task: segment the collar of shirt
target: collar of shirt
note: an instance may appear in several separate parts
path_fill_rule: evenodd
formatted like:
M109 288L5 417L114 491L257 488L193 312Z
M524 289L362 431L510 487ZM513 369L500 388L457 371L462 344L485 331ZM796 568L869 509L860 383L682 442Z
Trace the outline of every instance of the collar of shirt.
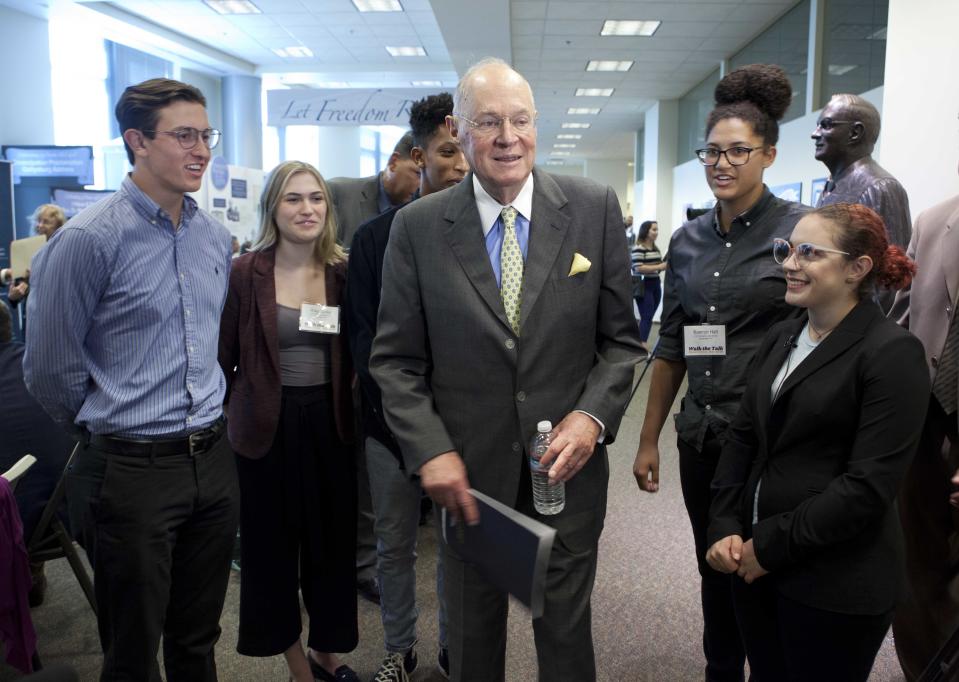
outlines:
M475 199L483 230L484 237L488 235L500 217L501 212L505 205L501 204L485 191L475 173L472 177ZM528 177L516 199L509 205L513 206L520 215L526 218L527 222L531 222L532 201L534 184L532 172Z
M774 196L765 184L762 195L756 203L745 211L734 217L730 223L730 232L732 232L733 223L740 222L747 226L759 218L769 207ZM717 202L713 216L713 225L714 229L719 236L724 239L728 236L722 229L720 219L721 206Z
M164 221L172 225L171 217L133 181L131 174L127 174L121 184L120 190L129 200L137 212L153 224L157 224L158 221ZM198 209L198 205L192 197L184 195L180 227L186 227ZM172 226L175 230L178 226Z
M390 198L385 189L383 182L384 171L378 174L378 187L377 200L379 213L382 213L394 207Z

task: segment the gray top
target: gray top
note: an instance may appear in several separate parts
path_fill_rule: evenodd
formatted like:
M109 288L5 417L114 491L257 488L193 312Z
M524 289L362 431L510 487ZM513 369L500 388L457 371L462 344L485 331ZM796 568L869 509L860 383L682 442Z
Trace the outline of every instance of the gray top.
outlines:
M326 384L331 381L330 353L330 335L321 333L299 331L300 309L277 305L277 313L280 369L282 386L312 386Z

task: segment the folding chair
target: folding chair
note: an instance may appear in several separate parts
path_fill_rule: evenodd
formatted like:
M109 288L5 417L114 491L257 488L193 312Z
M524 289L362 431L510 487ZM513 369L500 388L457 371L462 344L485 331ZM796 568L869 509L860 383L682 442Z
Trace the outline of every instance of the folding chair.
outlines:
M36 526L27 544L28 553L32 562L49 561L63 557L67 559L95 615L96 607L94 596L93 584L77 551L73 540L57 513L66 492L66 475L79 448L79 443L74 446L52 495L48 501Z
M1 475L10 485L11 490L15 490L19 480L37 460L34 456L27 454L15 463L12 467Z

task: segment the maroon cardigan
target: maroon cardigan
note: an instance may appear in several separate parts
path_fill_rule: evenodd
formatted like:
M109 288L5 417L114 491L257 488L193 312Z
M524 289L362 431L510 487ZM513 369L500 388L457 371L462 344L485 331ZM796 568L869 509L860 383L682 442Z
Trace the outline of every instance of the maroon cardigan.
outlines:
M265 456L272 444L279 420L281 393L276 295L274 276L275 248L248 253L233 260L228 294L221 320L219 344L219 361L226 378L226 393L224 409L228 419L228 437L233 448L238 454L255 459ZM331 339L332 395L335 421L339 438L346 443L352 442L353 424L351 392L352 366L345 327L345 316L340 312L341 332ZM345 262L326 268L326 304L342 306L345 291L347 266Z

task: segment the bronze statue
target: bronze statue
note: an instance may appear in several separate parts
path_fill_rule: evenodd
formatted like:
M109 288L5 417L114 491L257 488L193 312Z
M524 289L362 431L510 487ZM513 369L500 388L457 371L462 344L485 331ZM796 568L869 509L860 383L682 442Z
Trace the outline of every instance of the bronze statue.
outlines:
M883 218L890 242L906 248L911 236L911 221L907 195L901 184L875 161L871 156L880 131L880 114L871 103L859 96L847 94L835 94L821 113L812 137L815 142L815 158L828 166L830 177L816 207L837 203L858 203L872 208ZM882 291L879 296L883 309L888 311L894 298L891 292Z

